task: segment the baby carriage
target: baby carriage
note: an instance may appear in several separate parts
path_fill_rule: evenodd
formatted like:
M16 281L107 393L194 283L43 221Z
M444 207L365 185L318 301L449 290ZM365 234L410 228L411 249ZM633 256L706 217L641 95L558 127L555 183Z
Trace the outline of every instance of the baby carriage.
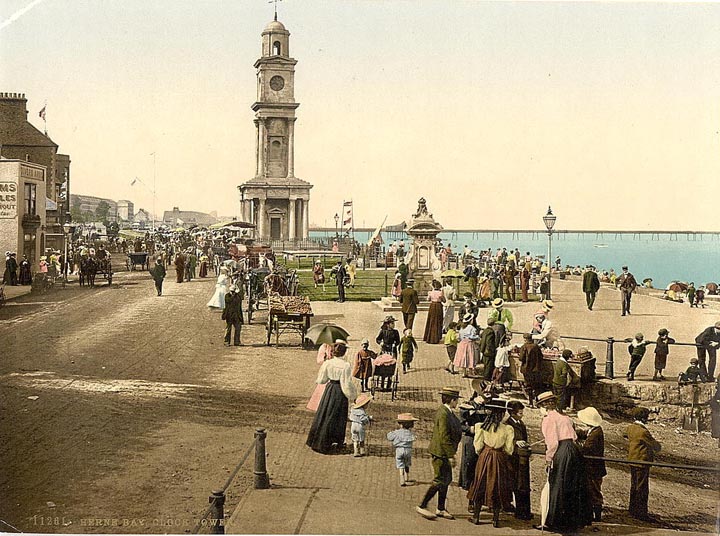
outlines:
M374 397L376 392L391 392L391 402L397 398L397 391L399 380L397 365L397 359L389 353L383 353L373 360L373 372L371 386L371 393Z

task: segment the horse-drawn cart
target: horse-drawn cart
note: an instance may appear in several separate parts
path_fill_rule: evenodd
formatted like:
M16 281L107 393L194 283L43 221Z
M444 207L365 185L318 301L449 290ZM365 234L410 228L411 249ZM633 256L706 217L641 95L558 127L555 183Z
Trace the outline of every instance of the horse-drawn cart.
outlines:
M268 346L274 333L275 337L275 347L279 345L280 335L286 333L298 333L301 337L301 343L304 348L305 345L306 335L310 325L310 319L313 314L308 296L282 296L276 293L268 295L269 309L266 328L267 332L267 344Z
M140 266L142 270L147 270L149 267L149 252L129 252L127 256L126 264L128 271L134 271L137 266Z

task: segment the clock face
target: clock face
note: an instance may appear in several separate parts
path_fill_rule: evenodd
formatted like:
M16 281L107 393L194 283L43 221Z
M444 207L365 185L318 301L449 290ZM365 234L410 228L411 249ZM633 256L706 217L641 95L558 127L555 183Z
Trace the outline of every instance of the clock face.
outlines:
M270 80L270 86L273 90L278 91L282 89L283 89L285 83L284 79L280 76L278 75L274 75Z

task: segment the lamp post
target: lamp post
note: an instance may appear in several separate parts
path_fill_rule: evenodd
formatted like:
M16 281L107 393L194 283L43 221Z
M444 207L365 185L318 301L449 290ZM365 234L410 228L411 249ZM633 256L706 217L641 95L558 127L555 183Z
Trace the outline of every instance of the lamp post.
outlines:
M70 233L71 227L70 223L66 222L62 227L65 235L64 246L64 250L63 265L61 268L63 272L64 278L64 282L67 283L68 281L68 268L67 270L68 262L68 242L70 237Z
M557 218L553 214L550 206L548 206L548 210L545 216L543 216L543 220L547 230L548 238L548 289L546 299L551 299L551 281L552 245L552 238L553 228L555 224Z
M338 238L338 228L339 216L336 212L334 216L335 224L335 238Z

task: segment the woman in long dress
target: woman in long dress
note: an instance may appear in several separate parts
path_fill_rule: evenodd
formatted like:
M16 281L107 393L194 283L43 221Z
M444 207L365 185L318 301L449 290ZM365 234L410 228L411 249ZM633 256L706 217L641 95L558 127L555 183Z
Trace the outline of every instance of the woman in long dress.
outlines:
M455 302L457 299L456 289L453 287L452 280L448 278L442 290L445 300L443 308L443 321L442 330L444 334L446 332L451 322L454 322L455 312Z
M493 511L493 527L499 527L499 516L501 509L507 510L511 509L514 475L510 463L510 456L513 452L515 444L514 439L514 430L510 425L502 423L506 411L505 402L498 399L485 404L485 408L491 410L481 425L476 425L473 445L478 455L474 481L467 495L468 499L473 503L473 517L469 520L475 524L479 524L480 508L484 505Z
M575 532L592 522L592 508L587 487L585 463L584 457L576 443L577 437L572 420L556 408L557 397L552 392L546 392L539 395L537 400L543 417L541 427L546 447L546 463L549 468L548 476L549 500L544 525L536 528L544 528L564 533Z
M315 451L324 454L328 454L335 448L343 448L345 443L346 427L348 418L349 400L354 400L358 394L352 378L351 367L343 358L347 350L347 342L338 340L335 344L333 350L333 358L324 362L321 366L316 383L321 384L327 384L309 432L306 444Z
M32 279L31 266L28 260L26 255L23 255L23 259L20 264L20 268L19 281L20 285L32 285Z
M442 339L443 323L443 305L445 298L439 281L433 280L432 284L433 288L428 294L428 299L430 303L423 339L427 344L436 344L440 343Z
M223 267L220 270L220 274L217 279L215 290L215 293L207 304L208 307L213 308L224 309L225 305L225 296L227 293L232 280L229 278L227 268Z
M463 318L463 325L458 334L460 340L453 363L454 367L463 369L464 378L468 376L468 371L474 370L478 363L477 356L477 349L475 341L479 338L477 330L472 324L473 318L472 313L467 313Z

